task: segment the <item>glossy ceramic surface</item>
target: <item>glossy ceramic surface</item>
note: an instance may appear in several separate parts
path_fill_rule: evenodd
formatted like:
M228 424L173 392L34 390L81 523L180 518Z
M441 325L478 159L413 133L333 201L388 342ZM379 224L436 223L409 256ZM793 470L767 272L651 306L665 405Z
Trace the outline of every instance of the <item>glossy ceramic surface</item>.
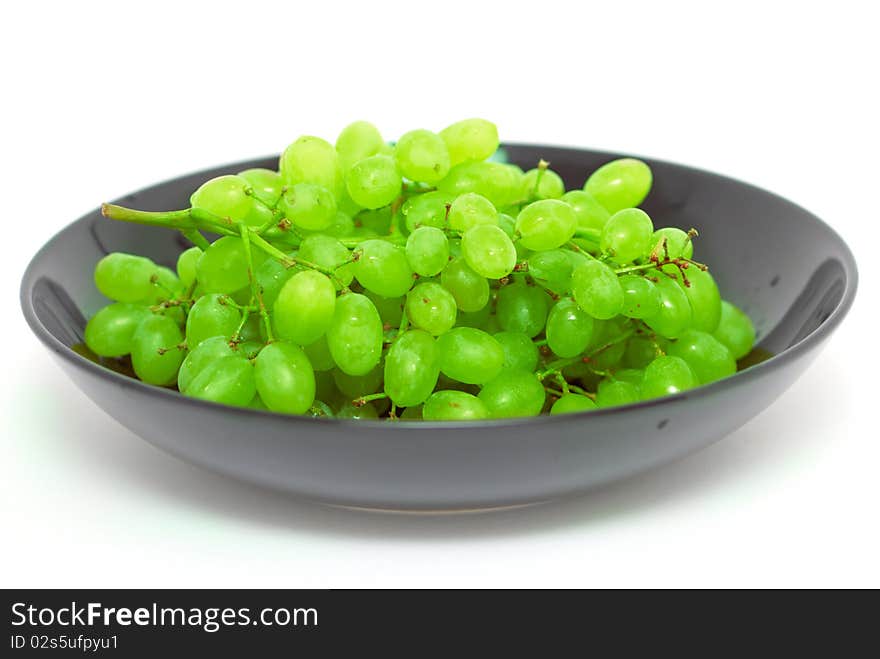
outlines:
M836 233L804 209L766 191L711 173L647 158L654 171L655 186L644 206L658 226L698 227L697 257L710 264L724 296L744 308L756 322L760 346L777 356L721 382L666 399L582 414L476 423L396 423L313 419L231 408L185 398L173 391L153 387L106 369L78 355L70 347L81 342L86 319L106 303L92 283L92 267L106 252L121 251L143 254L171 268L187 243L174 232L104 220L97 209L62 230L36 255L25 273L21 290L21 304L29 324L74 382L107 413L153 444L181 458L228 475L320 501L373 508L426 510L494 507L535 502L579 492L670 461L720 439L768 406L803 372L851 306L858 276L852 253ZM252 167L275 167L276 158L264 158L204 171L153 186L116 202L150 211L186 207L190 192L207 178ZM530 168L543 156L570 186L579 188L587 173L618 154L540 146L508 145L511 161Z

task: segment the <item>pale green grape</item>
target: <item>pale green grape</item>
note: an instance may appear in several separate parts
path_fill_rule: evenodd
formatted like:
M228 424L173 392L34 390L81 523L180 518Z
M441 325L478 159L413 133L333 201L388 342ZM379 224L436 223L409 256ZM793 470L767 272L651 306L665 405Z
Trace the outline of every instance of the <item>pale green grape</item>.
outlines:
M535 168L525 172L522 181L523 197L530 200L559 199L565 192L565 185L562 179L557 173L552 170Z
M178 348L184 338L176 322L169 317L151 314L145 317L136 328L132 337L131 350L132 365L136 374L142 381L152 384L166 386L174 383L180 366L186 354L185 350Z
M192 307L187 317L186 324L186 337L188 348L192 350L205 340L217 336L221 336L227 339L231 338L241 321L241 314L238 309L230 305L227 297L216 294L209 294L201 297Z
M353 264L347 264L351 257L351 252L338 240L329 235L316 234L306 237L301 244L297 256L304 261L333 271L342 284L346 285L350 284L353 278ZM340 284L335 284L338 290Z
M621 314L630 318L644 318L656 315L660 309L660 296L653 282L646 278L635 275L624 275L618 279L624 296L624 303Z
M233 175L224 175L209 180L202 184L190 197L190 204L193 209L205 212L218 218L225 218L241 222L246 220L254 211L255 201L253 195L248 193L251 187L248 181L241 176Z
M502 371L500 375L483 386L478 396L488 409L491 418L501 418L535 416L539 415L545 403L545 392L543 386L534 373L528 371L511 369Z
M254 197L262 202L266 206L273 208L276 206L282 194L284 185L284 181L279 173L273 170L262 168L254 168L239 172L238 176L244 179L249 184L252 189Z
M445 268L449 261L449 242L444 232L436 227L428 226L421 226L410 233L405 248L407 258L410 266L414 272L424 277L431 277L437 275Z
M406 298L403 296L391 298L386 298L366 290L365 294L373 303L379 313L382 323L390 327L399 327L401 321Z
M630 404L638 402L641 398L640 386L628 381L618 379L606 380L601 381L598 386L596 398L596 404L600 407L604 408Z
M188 288L196 282L197 266L199 260L203 252L200 247L191 247L180 254L177 261L176 266L177 274L182 285Z
M237 357L244 360L247 355L247 351L240 346L233 348L226 337L216 336L202 342L196 347L188 352L182 362L177 377L178 389L185 393L195 379L208 365L225 357Z
M280 291L286 283L293 275L302 270L302 268L298 267L289 268L278 261L274 259L267 259L256 269L255 276L257 284L262 291L262 295L265 306L270 309L274 306L275 301Z
M620 210L637 206L644 200L651 188L652 182L652 174L648 165L638 159L624 158L609 162L597 169L585 182L584 190L590 194L611 213L615 213Z
M624 304L624 294L617 276L613 270L606 265L596 260L590 260L579 266L573 271L571 285L572 292L579 307L595 318L602 319L612 318L622 311Z
M333 369L332 374L334 383L340 392L349 400L358 398L367 395L379 392L382 388L383 380L383 369L382 365L378 365L364 375L350 375L338 369Z
M573 394L569 393L562 396L552 405L550 412L551 415L574 413L593 410L597 409L597 404L587 397L579 394Z
M385 143L380 132L373 124L366 121L355 121L347 126L340 132L335 145L341 167L345 171L355 163L365 158L378 154L384 147Z
M465 232L476 225L497 225L498 219L498 213L494 205L487 198L475 193L460 194L452 203L448 215L449 226L456 231Z
M451 329L455 324L457 311L456 302L452 294L440 284L431 282L417 284L407 295L405 310L408 318L415 327L423 329L432 335L437 336Z
M142 306L129 303L115 303L107 306L98 311L88 322L85 327L84 336L85 343L95 354L105 357L119 357L129 354L132 349L132 342L134 333L141 321L150 314L149 310Z
M94 279L97 288L105 296L115 301L133 303L143 300L151 294L152 290L151 278L157 274L157 266L150 259L125 253L115 252L103 257L95 266Z
M653 246L654 227L650 218L642 209L631 208L616 212L603 227L600 239L600 249L610 255L616 263L622 264L631 262L649 255Z
M280 200L279 207L287 219L299 228L312 231L325 229L335 220L337 212L335 197L331 191L320 185L309 183L298 183L288 188Z
M756 336L755 328L750 318L742 311L730 302L722 301L719 324L714 333L715 338L727 347L735 359L741 359L750 353L754 345Z
M354 268L354 274L361 285L368 290L384 297L392 298L404 295L413 286L413 273L411 269L404 250L386 241L380 240L367 240L360 244L359 249L361 254Z
M574 211L576 218L578 228L599 231L601 231L612 215L590 194L582 190L572 190L562 195L561 200L569 204Z
M327 342L326 335L324 335L313 343L302 347L313 368L317 372L331 371L336 366L329 349Z
M666 250L660 247L657 253L658 257L662 259L668 257L672 259L677 258L683 258L690 259L693 255L693 243L688 234L680 229L672 227L667 227L655 230L652 240L652 249L656 247L665 237L666 241Z
M380 361L384 336L383 326L378 312L370 299L363 295L354 293L346 293L337 300L334 315L327 333L327 341L332 356L339 369L350 375L363 375L376 366Z
M466 162L453 167L445 178L437 184L438 189L455 197L467 193L475 193L485 197L497 207L505 206L519 202L522 194L522 185L523 173L519 168L511 165L489 162Z
M494 124L484 119L474 118L463 120L455 123L442 130L440 136L448 148L451 165L467 161L477 161L484 160L492 155L498 149L499 141L497 129Z
M197 265L197 278L204 292L209 293L222 293L231 294L247 286L249 282L248 273L248 266L245 247L241 239L234 236L227 236L217 240L204 252ZM267 258L264 253L256 249L252 249L251 253L255 269Z
M453 390L442 390L434 393L425 401L422 411L422 418L427 421L465 421L485 419L489 418L489 412L485 404L478 397L465 392Z
M439 373L439 349L431 335L422 330L414 329L404 333L395 340L387 354L384 369L384 389L394 404L404 408L421 404L430 396L436 384Z
M302 136L287 147L281 156L279 166L280 175L287 186L293 186L300 183L308 183L320 186L332 192L338 200L344 189L342 173L335 148L325 140L312 136Z
M446 224L446 217L448 210L455 198L452 194L438 190L411 197L401 206L401 212L405 219L405 225L410 234L420 227L428 226L442 229Z
M374 155L356 162L347 172L346 179L347 190L352 200L364 208L371 209L377 209L393 202L400 194L402 187L402 179L396 163L392 157L381 155Z
M255 361L254 370L256 389L267 408L273 411L291 414L304 414L311 407L315 397L315 378L313 369L307 357L301 348L290 343L276 342L267 346L260 352Z
M235 406L247 406L254 398L256 391L254 368L249 361L237 355L221 357L210 362L202 369L198 373L182 393L189 397Z
M571 239L577 227L577 220L571 207L565 202L555 199L548 199L531 203L522 209L516 219L516 230L521 236L520 240L525 247L534 250L547 250L559 247Z
M313 270L306 270L296 274L287 281L281 289L273 306L274 324L279 336L283 339L302 346L313 343L326 333L333 319L336 303L336 291L332 282L327 276Z
M563 298L555 303L548 316L546 326L547 344L556 355L563 358L573 357L582 353L589 344L592 338L594 322L593 318L579 307L574 301L568 298Z
M496 312L499 323L504 330L514 332L521 332L532 338L543 330L547 318L549 303L549 298L541 288L517 282L500 288L498 294Z
M448 377L467 384L481 384L493 379L500 373L504 362L504 351L500 343L490 334L474 328L460 327L438 336L437 345L440 357L440 370Z
M426 130L413 130L403 135L398 141L395 147L396 160L402 174L410 180L433 184L438 182L446 176L450 168L450 158L449 151L443 139L433 132Z
M516 249L507 234L498 226L486 224L479 224L467 230L463 235L461 245L462 255L471 269L481 276L492 279L499 279L511 273L516 264Z

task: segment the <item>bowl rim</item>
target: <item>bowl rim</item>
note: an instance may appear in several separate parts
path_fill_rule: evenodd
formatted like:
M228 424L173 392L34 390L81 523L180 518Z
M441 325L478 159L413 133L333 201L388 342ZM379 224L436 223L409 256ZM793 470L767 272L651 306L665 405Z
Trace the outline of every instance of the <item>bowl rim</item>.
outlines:
M838 303L823 323L799 341L767 359L721 380L673 395L624 405L554 416L544 414L532 417L518 417L469 421L421 421L401 419L396 422L368 419L345 419L288 415L261 409L238 407L187 397L170 388L152 385L102 366L77 353L58 339L37 317L30 294L39 278L35 272L37 260L67 231L76 225L93 220L100 207L67 224L49 238L30 260L23 275L20 287L20 301L24 317L34 334L52 351L76 367L123 387L166 400L209 410L259 418L267 416L293 424L331 424L343 427L366 427L390 433L420 429L453 431L457 429L498 428L527 425L537 429L546 424L618 415L630 410L672 405L683 400L711 396L731 387L745 386L749 382L789 363L823 343L837 328L852 306L858 286L858 269L853 252L836 230L810 211L782 196L753 184L705 169L647 156L561 145L512 142L503 142L501 148L566 151L573 154L584 153L610 159L631 157L726 181L763 194L794 207L804 215L805 219L828 233L838 246L846 277L844 290ZM118 203L132 195L139 195L175 182L182 178L222 170L230 170L277 158L277 153L211 167L168 178L117 198L113 203Z

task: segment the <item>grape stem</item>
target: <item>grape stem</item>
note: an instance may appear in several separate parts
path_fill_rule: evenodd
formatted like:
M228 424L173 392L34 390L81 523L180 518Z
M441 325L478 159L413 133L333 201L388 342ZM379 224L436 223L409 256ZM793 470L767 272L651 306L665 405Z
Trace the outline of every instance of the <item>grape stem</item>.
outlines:
M243 243L247 264L247 274L252 293L252 299L257 300L259 312L264 324L268 343L272 343L274 339L272 331L271 323L268 312L265 306L262 294L262 289L256 281L253 271L253 264L251 250L251 237L252 230L245 225L241 224L240 228L241 238ZM259 236L252 236L258 239Z
M291 257L267 241L252 230L242 227L242 238L247 234L250 243L259 248L271 257L277 260L288 269L298 265L318 272L328 277L340 288L342 292L350 292L349 288L336 274L335 269L324 267L297 257Z
M220 219L203 213L194 213L192 209L159 212L136 210L113 204L103 203L101 209L102 215L108 219L168 228L182 231L204 229L225 235L235 235L227 223Z
M351 401L355 407L361 407L372 401L379 400L387 399L388 395L383 392L362 396Z

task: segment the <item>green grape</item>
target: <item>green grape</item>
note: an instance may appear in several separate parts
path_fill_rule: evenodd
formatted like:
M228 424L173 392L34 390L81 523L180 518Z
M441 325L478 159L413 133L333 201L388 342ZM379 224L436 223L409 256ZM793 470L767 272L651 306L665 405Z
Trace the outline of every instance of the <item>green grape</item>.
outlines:
M617 315L622 311L624 304L624 293L616 273L608 266L596 260L590 260L577 267L572 274L571 289L578 306L592 316L599 319L609 319Z
M402 189L402 179L396 163L392 157L381 155L375 155L361 160L356 163L348 170L346 178L347 191L354 202L367 209L377 209L392 203L400 194Z
M367 403L361 406L356 406L349 401L345 401L336 411L335 418L343 419L362 420L378 420L378 414L375 407L371 403Z
M423 421L422 412L423 406L421 405L406 408L398 417L400 421Z
M208 213L219 218L228 218L234 221L244 221L251 215L256 204L253 196L249 193L251 187L248 181L241 176L233 175L224 175L209 180L202 184L190 197L190 204L193 209Z
M313 270L305 270L296 274L287 281L279 293L273 307L274 326L282 339L302 346L313 343L326 333L334 317L336 302L336 290L331 280L326 276Z
M660 303L660 309L658 313L644 319L645 323L660 336L671 339L677 337L692 325L692 314L690 302L682 289L674 279L661 275L656 283L655 287L659 295Z
M345 171L358 161L377 154L383 149L385 143L380 132L373 124L366 121L355 121L347 126L340 132L335 145L341 167Z
M363 210L357 215L355 224L358 229L367 232L371 231L376 235L385 235L390 234L393 218L390 206L386 206L381 208Z
M339 391L349 400L378 392L382 389L383 377L383 367L378 365L365 374L359 375L350 375L338 369L333 369L332 374L334 383Z
M444 179L437 184L438 189L455 197L468 193L475 193L485 197L497 207L504 206L518 202L521 196L523 173L515 166L489 162L468 162L454 166Z
M475 312L460 312L457 314L456 327L471 327L486 330L492 316L492 312L491 305L488 304L481 309Z
M171 298L182 297L184 292L183 286L174 272L168 268L154 265L155 269L150 281L150 293L138 302L142 305L147 306L158 304ZM183 321L183 313L180 308L171 306L160 311L164 315L170 315L179 321Z
M231 294L249 285L247 255L242 240L234 236L227 236L217 240L204 252L197 265L197 278L202 288L205 293L222 293ZM251 254L255 269L265 261L266 257L264 253L256 249L252 249Z
M335 198L332 192L323 186L310 183L299 183L292 186L285 192L280 201L279 207L287 219L299 228L312 231L316 231L324 229L332 223L336 217L337 210Z
M729 349L710 334L695 330L689 330L672 343L668 350L668 354L679 357L686 361L697 378L700 384L707 384L732 375L736 372L736 362Z
M315 371L315 396L317 400L326 401L334 401L342 397L335 384L333 375L335 371L333 371Z
M597 391L596 404L602 408L619 406L635 403L641 400L640 386L624 380L614 379L600 381Z
M574 301L568 298L562 298L554 304L548 315L546 327L547 344L556 355L563 358L573 357L582 353L590 343L592 336L594 324L593 318L579 307Z
M652 174L648 165L638 159L624 158L609 162L594 171L585 183L584 190L590 194L611 213L615 213L620 210L637 206L644 200L651 188L652 182Z
M559 398L552 406L550 412L551 415L574 413L593 410L597 409L597 404L592 400L586 396L568 393Z
M584 229L601 231L611 216L611 215L592 195L582 190L572 190L562 195L561 199L572 207L575 213L578 228Z
M538 287L525 285L521 281L499 288L497 300L496 314L500 325L505 331L521 332L530 337L536 337L544 328L548 313L549 299L545 292Z
M281 156L279 166L280 175L288 187L301 183L311 183L322 187L330 191L338 199L344 190L342 172L335 148L323 139L311 136L302 136L287 147Z
M654 244L652 241L654 233L653 223L648 215L639 208L629 208L617 212L609 219L602 230L600 241L600 249L610 255L613 261L619 264L628 263L640 258L648 256Z
M665 355L656 358L645 368L641 391L642 398L646 400L679 393L695 387L699 384L697 379L687 362L678 357Z
M242 178L249 184L252 189L254 197L270 208L274 208L277 204L283 192L284 182L280 174L276 171L263 168L254 168L239 172L238 176Z
M364 375L379 363L381 357L384 334L382 323L378 312L370 299L363 295L355 293L348 293L341 296L336 302L336 309L327 334L328 345L332 356L339 369L350 375Z
M614 375L615 380L629 383L639 388L640 388L644 378L644 370L642 369L625 368L616 371Z
M498 219L498 213L491 201L481 195L469 192L459 195L452 203L448 215L449 226L456 231L465 232L476 225L497 225Z
M329 226L321 232L325 235L337 238L342 238L349 237L355 229L355 224L352 216L337 209L337 212ZM304 233L308 236L308 231Z
M684 279L681 272L676 266L664 266L664 271L674 275L678 284L688 299L692 312L691 328L710 333L716 330L720 321L721 311L721 297L714 279L710 273L697 267L688 267L686 272L687 283Z
M664 258L668 255L669 259L681 258L690 259L693 255L693 243L688 234L680 229L673 227L667 227L656 230L653 235L652 241L652 249L659 245L664 238L666 239L666 247L665 251L661 246L657 253L659 258Z
M516 250L511 240L500 227L486 224L474 226L466 231L462 238L461 245L462 255L471 269L481 276L492 279L499 279L506 276L512 272L516 264Z
M372 301L378 312L383 325L390 327L399 327L402 319L403 310L406 300L404 296L389 298L382 297L370 291L366 291L365 295Z
M268 345L260 352L255 361L254 370L257 391L268 409L277 412L292 414L304 414L312 406L315 396L315 378L313 369L307 357L301 348L290 343L276 342Z
M465 392L453 390L442 390L434 393L425 401L422 411L422 419L429 421L463 421L489 419L489 412L485 404L478 397Z
M620 313L627 317L639 319L656 315L660 309L660 297L653 282L643 277L635 275L624 275L618 279L624 296L624 304Z
M593 339L588 347L587 353L590 358L589 363L595 370L612 370L618 368L625 354L627 341L624 335L633 327L626 318L617 317L609 320L597 321Z
M336 366L329 349L327 342L326 334L316 341L303 347L305 353L313 367L314 371L318 372L329 371Z
M226 357L237 357L244 360L247 355L246 351L240 346L234 349L227 338L220 336L216 336L202 342L196 347L188 352L182 362L177 377L178 389L185 393L196 377L210 364Z
M146 383L165 386L174 383L180 366L185 356L185 350L178 348L184 338L176 322L167 316L155 315L147 315L139 324L133 334L131 345L132 366L137 376Z
M407 407L421 404L430 396L437 382L439 374L439 349L431 335L422 330L414 329L401 334L393 343L385 359L384 373L385 391L396 406Z
M500 343L490 334L474 328L460 327L451 330L437 338L437 346L440 356L440 370L447 376L465 384L484 384L499 375L504 362L504 351Z
M351 252L338 240L330 236L318 234L306 237L302 242L297 256L302 260L334 271L337 278L346 286L350 284L353 278L353 264L347 264L351 257ZM340 288L339 284L335 284L336 288Z
M205 340L217 336L221 336L227 339L231 338L241 322L241 314L238 309L228 304L228 299L224 296L216 294L209 294L201 297L192 307L187 317L186 324L186 337L188 348L192 350Z
M148 258L118 252L114 252L103 257L95 266L94 279L97 289L108 298L120 302L136 303L146 298L152 293L151 279L157 272L157 266Z
M263 301L266 307L270 309L273 307L279 293L288 280L295 274L302 270L298 265L290 269L275 259L267 259L256 269L255 278L258 286L262 291Z
M657 346L651 339L639 336L635 336L630 338L627 342L623 359L624 364L629 368L642 369L654 359L658 354Z
M183 392L186 396L228 405L241 406L246 406L255 398L256 390L254 368L248 360L236 355L223 357L211 361L198 373Z
M457 311L454 296L441 285L433 282L427 282L416 285L407 295L405 309L408 318L412 325L436 336L448 331L455 325Z
M395 147L395 154L399 168L403 175L413 181L435 184L446 176L450 168L450 157L448 148L442 138L433 132L419 129L411 131L403 135L398 141Z
M530 255L528 259L528 271L530 276L540 285L558 295L562 295L569 289L573 270L573 261L568 256L566 250L556 249L552 250L542 251Z
M524 207L517 216L516 223L516 230L521 236L520 240L526 248L538 251L558 248L572 238L577 227L577 221L573 209L565 202L555 199L548 199L534 202Z
M180 254L177 261L176 268L177 274L182 285L188 288L194 284L196 280L196 271L198 262L203 252L200 247L191 247Z
M555 171L548 169L535 168L525 172L522 181L523 196L527 199L532 200L559 199L565 192L565 185L561 177Z
M721 307L720 320L714 334L715 338L727 347L735 359L741 359L750 353L754 345L756 336L755 328L750 318L736 306L727 301L721 301Z
M131 353L133 335L141 321L150 314L149 310L142 306L129 303L113 303L100 310L87 322L84 333L84 340L87 346L96 354L103 357L120 357Z
M502 369L524 370L531 372L535 371L539 358L538 348L526 333L502 331L494 334L494 337L502 347L504 354Z
M455 123L442 130L440 134L448 149L451 164L455 165L467 161L481 161L491 156L498 149L499 141L497 129L494 124L484 119L473 118L463 120Z
M438 228L443 228L446 224L446 216L449 208L456 197L444 191L436 190L409 198L401 207L401 212L404 216L406 229L411 233L420 227L427 226Z
M405 248L407 258L410 266L414 272L424 277L431 277L437 275L445 268L449 261L449 242L444 232L436 227L428 226L421 226L410 233Z
M543 386L534 373L528 371L511 369L502 371L500 375L483 386L478 396L489 410L490 418L501 418L535 416L539 415L544 406L545 398L545 392Z
M361 285L366 289L384 297L393 298L403 296L413 286L413 273L410 267L404 250L386 241L377 239L362 242L359 246L361 254L354 268L354 273Z

